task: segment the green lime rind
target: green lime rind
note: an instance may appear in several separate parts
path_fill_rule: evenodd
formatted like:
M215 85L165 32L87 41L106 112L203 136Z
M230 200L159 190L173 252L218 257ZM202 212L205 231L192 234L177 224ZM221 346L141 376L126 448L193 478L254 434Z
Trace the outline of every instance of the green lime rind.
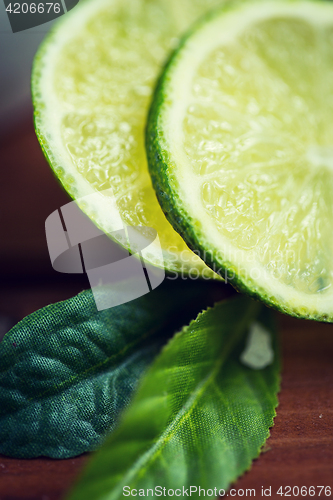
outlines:
M73 12L69 12L65 16L58 20L46 36L39 47L33 61L31 77L31 89L33 109L33 121L36 135L45 158L54 174L57 180L63 187L69 196L74 200L80 195L77 188L74 180L71 176L67 176L64 169L56 155L50 146L50 140L44 132L44 126L43 128L45 109L45 103L42 97L42 80L43 70L45 66L45 62L49 56L49 48L55 43L59 29L67 22L69 18L73 16ZM81 0L81 5L88 0Z
M42 96L43 74L46 62L49 56L50 49L56 42L60 29L68 22L69 18L73 16L73 12L70 13L58 20L53 28L47 35L39 47L33 61L31 79L31 89L33 109L33 122L36 135L44 156L58 182L69 196L92 221L100 230L104 231L103 225L99 221L94 212L86 203L80 203L79 199L86 194L92 194L93 190L88 191L80 189L80 178L78 175L75 179L72 175L66 173L65 169L61 163L59 158L51 146L52 142L50 137L45 131L44 120L45 122L46 106ZM109 237L126 249L130 250L127 245L113 234L108 233ZM88 0L84 0L81 4L87 3ZM164 266L155 266L159 268Z
M247 2L243 0L228 3L206 15L189 30L181 40L175 51L171 54L157 83L149 112L146 129L146 148L150 175L158 200L165 215L174 228L182 237L190 249L196 250L204 262L238 291L264 303L268 306L280 312L296 318L312 320L329 323L333 322L333 312L326 312L318 311L316 307L310 308L297 304L291 304L278 294L268 292L266 288L262 287L252 279L238 271L235 263L227 259L214 257L214 251L207 242L202 224L187 211L181 196L179 182L174 172L177 167L171 157L165 137L164 124L164 113L170 105L169 86L173 76L173 71L182 58L182 50L191 38L195 34L208 22L218 16ZM325 0L313 0L313 3L329 3ZM288 0L292 3L297 3L297 0Z

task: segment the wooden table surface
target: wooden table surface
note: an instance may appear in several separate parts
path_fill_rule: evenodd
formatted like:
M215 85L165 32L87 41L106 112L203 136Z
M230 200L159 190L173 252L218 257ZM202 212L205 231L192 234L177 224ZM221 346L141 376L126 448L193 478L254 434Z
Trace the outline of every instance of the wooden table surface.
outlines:
M236 490L234 498L248 497L246 489L255 489L257 497L262 497L261 489L271 487L271 498L283 498L276 493L280 486L329 486L333 488L333 326L292 319L278 314L280 326L283 362L282 384L276 418L265 452L254 463L250 471L244 474L233 486ZM1 236L0 241L0 314L16 321L46 304L70 297L89 286L85 276L61 275L52 270L47 251L44 227L46 217L69 200L55 180L41 153L30 122L22 124L21 129L12 131L0 139L1 192L0 201ZM83 467L88 455L59 461L48 459L18 460L0 456L0 500L56 500L62 498ZM306 495L301 498L319 498Z

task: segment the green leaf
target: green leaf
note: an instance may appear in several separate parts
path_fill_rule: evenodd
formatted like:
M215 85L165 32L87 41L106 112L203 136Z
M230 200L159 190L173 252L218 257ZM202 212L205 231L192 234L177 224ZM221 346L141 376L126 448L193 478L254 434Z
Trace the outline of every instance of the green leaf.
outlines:
M7 334L0 345L0 453L15 457L28 458L42 455L57 458L71 457L96 447L106 433L114 427L118 414L129 401L138 380L166 339L207 305L202 296L202 284L209 296L212 289L206 284L166 281L160 287L145 296L126 304L102 311L97 311L91 290L86 291L69 300L48 306L26 317Z
M120 424L88 465L84 475L69 496L69 500L113 500L129 496L129 491L133 488L137 490L137 496L157 497L161 490L145 491L157 487L176 490L184 497L190 486L216 490L224 489L250 466L252 460L259 454L273 424L279 385L279 359L276 340L274 336L273 346L275 354L273 363L261 370L250 369L239 361L246 344L246 333L254 320L261 322L267 330L273 331L271 312L267 309L257 318L261 306L245 297L241 297L221 303L201 314L171 340L145 374L130 405L121 418ZM192 497L200 497L193 490Z

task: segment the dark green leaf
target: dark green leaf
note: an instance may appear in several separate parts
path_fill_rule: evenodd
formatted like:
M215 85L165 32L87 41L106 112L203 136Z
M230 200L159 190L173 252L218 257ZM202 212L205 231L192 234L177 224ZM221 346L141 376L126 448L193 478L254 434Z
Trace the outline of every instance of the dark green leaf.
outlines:
M105 433L113 428L118 414L128 402L139 378L160 348L165 339L206 306L202 294L202 288L208 292L212 289L206 284L166 281L157 289L145 296L126 304L98 312L91 291L86 291L69 300L48 306L25 318L8 333L0 345L0 453L11 456L25 458L43 455L58 458L71 457L96 447Z
M159 491L147 492L149 488L159 487L176 490L184 497L183 488L189 492L190 486L208 489L224 489L250 466L252 460L259 454L272 426L277 404L277 393L279 385L279 358L274 338L274 363L261 370L250 369L239 361L245 346L246 333L254 320L262 322L272 332L271 313L267 310L257 319L260 306L249 299L242 297L221 303L201 314L170 341L145 374L130 405L123 415L119 425L89 464L82 478L69 496L70 500L115 500L128 496L130 489L135 488L138 496L157 497ZM193 490L192 497L200 497Z

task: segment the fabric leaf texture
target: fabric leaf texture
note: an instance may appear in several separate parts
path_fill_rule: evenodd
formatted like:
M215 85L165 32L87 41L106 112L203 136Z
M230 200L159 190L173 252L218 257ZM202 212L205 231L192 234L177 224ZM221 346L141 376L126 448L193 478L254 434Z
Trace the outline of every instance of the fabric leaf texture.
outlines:
M250 467L252 460L257 457L269 434L269 429L273 424L279 386L279 356L272 313L255 302L245 297L239 297L219 303L201 314L178 334L166 345L145 374L131 403L122 416L119 425L92 459L78 483L69 495L68 500L116 500L130 495L158 497L162 489L173 490L177 496L187 496L192 486L192 498L199 498L199 487L214 490L227 489L231 482ZM241 363L240 358L246 343L246 336L253 321L261 324L272 334L274 361L262 370L254 370Z
M92 292L87 290L68 300L47 306L25 318L8 333L0 344L0 454L23 458L42 456L65 458L74 456L97 447L106 433L114 427L119 413L128 403L140 377L168 337L206 306L201 287L196 283L174 282L166 281L158 288L147 295L126 304L102 311L97 311Z

